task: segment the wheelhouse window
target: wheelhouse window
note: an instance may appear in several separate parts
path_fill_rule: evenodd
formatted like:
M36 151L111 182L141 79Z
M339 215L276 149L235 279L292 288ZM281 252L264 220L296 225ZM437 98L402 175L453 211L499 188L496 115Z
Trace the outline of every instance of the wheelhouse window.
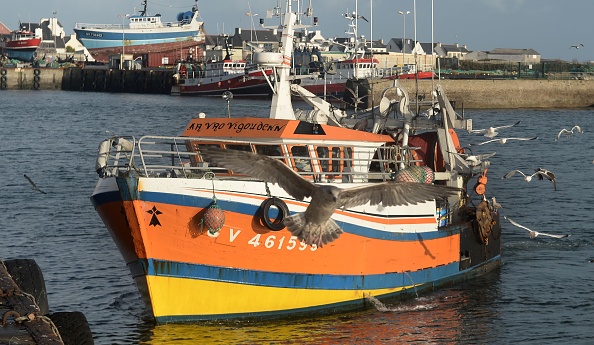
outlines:
M343 177L343 172L350 172L350 168L352 165L352 148L346 147L319 146L315 149L318 157L317 163L321 172L325 173L324 175L327 180L331 180Z
M296 146L291 146L290 150L291 154L292 165L295 171L299 173L311 173L312 171L311 161L311 157L307 146L302 146L294 145ZM311 174L304 174L307 176L311 176Z

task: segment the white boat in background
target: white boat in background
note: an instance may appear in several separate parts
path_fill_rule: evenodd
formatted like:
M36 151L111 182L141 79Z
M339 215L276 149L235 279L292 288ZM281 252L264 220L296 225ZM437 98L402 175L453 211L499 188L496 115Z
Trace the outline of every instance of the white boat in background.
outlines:
M255 61L267 61L260 69L273 69L274 91L267 117L210 117L201 113L190 121L180 136L114 136L100 143L96 166L99 177L91 199L122 255L149 311L158 323L251 318L274 318L315 313L329 313L370 307L369 297L385 300L397 297L407 297L482 275L499 267L501 260L501 230L498 211L488 202L485 177L489 161L468 163L457 152L463 151L455 129L469 130L472 122L454 111L440 86L436 89L441 111L430 117L417 116L410 111L407 91L396 85L385 91L375 118L356 119L290 81L293 30L298 29L290 0L286 0L282 24L282 45L278 52L267 52ZM312 183L341 191L339 195L367 188L377 188L377 193L356 203L336 209L330 217L341 230L340 236L315 240L295 235L285 227L285 219L307 210L311 200L307 194ZM206 147L216 147L229 154L260 159L270 167L279 165L308 188L284 188L261 177L247 176L226 166L209 161ZM313 107L313 111L295 111L291 102L291 93L298 93ZM382 190L403 189L394 203L382 197ZM246 159L243 168L257 164ZM419 198L427 190L440 191Z
M203 23L199 18L197 3L188 11L179 13L175 21L163 22L160 14L148 15L147 8L147 0L142 1L143 8L138 15L126 15L129 24L100 24L76 23L74 29L77 39L95 56L118 52L124 45L127 54L139 54L151 52L164 52L175 48L179 49L182 43L194 44L204 41Z

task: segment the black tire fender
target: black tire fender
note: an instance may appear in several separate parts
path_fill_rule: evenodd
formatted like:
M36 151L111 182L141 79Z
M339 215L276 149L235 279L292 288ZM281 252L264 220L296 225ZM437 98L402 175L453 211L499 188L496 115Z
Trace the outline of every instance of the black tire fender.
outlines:
M283 223L284 219L289 215L289 211L287 206L280 198L272 197L265 200L260 206L261 210L261 218L264 225L268 228L272 230L277 231L284 229L285 227ZM278 216L273 220L270 219L269 212L271 206L275 206L278 210Z
M82 312L55 312L48 315L56 327L64 344L67 345L90 345L94 344L93 336L87 320L85 316Z
M40 86L39 82L34 82L33 84L33 88L34 90L38 90Z
M49 310L47 294L45 283L41 269L33 259L13 259L9 260L4 260L3 262L9 274L22 291L34 297L37 305L43 315L47 314Z
M5 69L0 69L0 75L5 76L7 74L7 70Z
M6 90L7 88L7 84L5 82L1 82L0 85L0 89L2 90Z
M35 77L36 76L40 75L40 71L41 73L40 69L35 69L34 72Z

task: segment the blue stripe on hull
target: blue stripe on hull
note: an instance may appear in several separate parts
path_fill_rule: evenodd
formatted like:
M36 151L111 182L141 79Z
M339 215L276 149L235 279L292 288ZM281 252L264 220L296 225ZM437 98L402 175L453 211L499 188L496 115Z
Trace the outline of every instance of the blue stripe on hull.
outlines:
M457 274L459 269L459 263L455 262L447 265L420 270L415 272L399 273L390 273L371 275L330 275L271 272L228 268L149 259L147 263L147 275L192 279L200 279L281 288L318 289L343 290L369 290L400 287L416 284L423 284Z
M411 241L428 240L447 237L460 232L460 227L447 227L447 231L434 231L422 233L394 233L377 230L337 220L337 222L344 231L370 238L386 240ZM170 204L191 207L206 207L212 202L212 198L200 197L190 197L186 195L171 194L152 192L141 192L138 199L147 202ZM217 202L220 207L225 210L231 212L248 215L255 215L259 207L254 205L229 201L218 199ZM113 192L95 195L91 198L96 208L101 203L117 201L121 201L119 193ZM126 181L137 181L133 179L118 179L117 180L121 192L124 196L124 200L132 200L132 192L127 189ZM425 217L434 215L424 215Z
M376 230L372 228L362 226L336 220L338 224L344 231L370 238L386 240L412 241L427 240L442 238L459 233L459 228L455 227L448 228L448 231L434 231L422 233L394 233ZM152 202L194 207L206 207L212 202L212 198L194 197L190 197L186 195L171 194L152 192L141 192L139 199L148 202ZM218 205L224 210L240 214L250 215L251 216L255 214L259 207L254 205L217 199ZM430 217L435 216L432 214L418 216L421 217ZM295 212L290 213L295 215Z
M99 32L91 30L85 30L75 29L78 40L88 49L92 49L114 47L122 46L123 39L126 46L137 45L170 43L182 41L192 40L200 35L199 30L174 32L158 32L140 33L124 32L122 38L122 32Z

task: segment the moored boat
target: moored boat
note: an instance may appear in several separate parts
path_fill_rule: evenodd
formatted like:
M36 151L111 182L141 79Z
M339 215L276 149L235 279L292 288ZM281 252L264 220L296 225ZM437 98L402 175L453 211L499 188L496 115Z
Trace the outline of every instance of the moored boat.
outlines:
M15 59L28 62L32 62L34 60L37 49L41 43L42 39L41 35L37 35L33 32L24 29L13 31L11 40L5 43L5 51L8 58Z
M192 46L204 40L203 22L199 20L199 14L197 4L189 11L179 13L175 21L162 22L160 14L152 15L147 14L147 0L143 0L143 9L139 15L126 15L129 24L100 24L76 23L74 29L77 39L95 56L105 56L120 53L124 45L127 54L140 54L152 52L163 52Z
M273 91L272 82L269 78L273 71L269 68L261 69L255 64L249 62L243 59L232 59L229 50L227 41L225 42L226 52L226 57L222 60L209 60L205 64L181 62L177 64L174 77L171 94L176 95L203 96L219 96L228 90L235 95L247 97L256 97L269 96ZM261 65L265 65L267 61L255 61Z
M201 115L190 121L181 136L111 137L100 144L96 168L99 178L91 199L123 256L149 310L158 323L203 320L291 316L315 312L326 313L369 306L368 297L383 299L414 294L484 274L499 266L501 258L501 232L498 213L487 200L485 186L488 161L468 163L456 153L462 150L454 129L469 129L472 123L455 113L440 86L436 91L442 111L438 116L422 118L409 112L407 92L396 85L392 90L398 99L381 99L378 117L364 124L329 106L289 80L293 30L298 26L288 0L284 16L281 51L276 53L279 63L273 66L274 92L268 118L240 117L211 118ZM280 161L308 186L313 184L350 192L376 186L384 190L406 185L410 192L393 197L407 202L396 204L372 197L335 210L330 217L341 230L336 237L314 240L289 231L286 220L306 210L313 200L260 177L248 176L209 159L208 147L249 152L246 157ZM307 113L294 112L291 103L291 91L303 94L316 109ZM455 191L447 197L418 197L426 189ZM389 117L397 106L400 117ZM476 189L467 187L477 177ZM472 196L478 199L475 207Z

